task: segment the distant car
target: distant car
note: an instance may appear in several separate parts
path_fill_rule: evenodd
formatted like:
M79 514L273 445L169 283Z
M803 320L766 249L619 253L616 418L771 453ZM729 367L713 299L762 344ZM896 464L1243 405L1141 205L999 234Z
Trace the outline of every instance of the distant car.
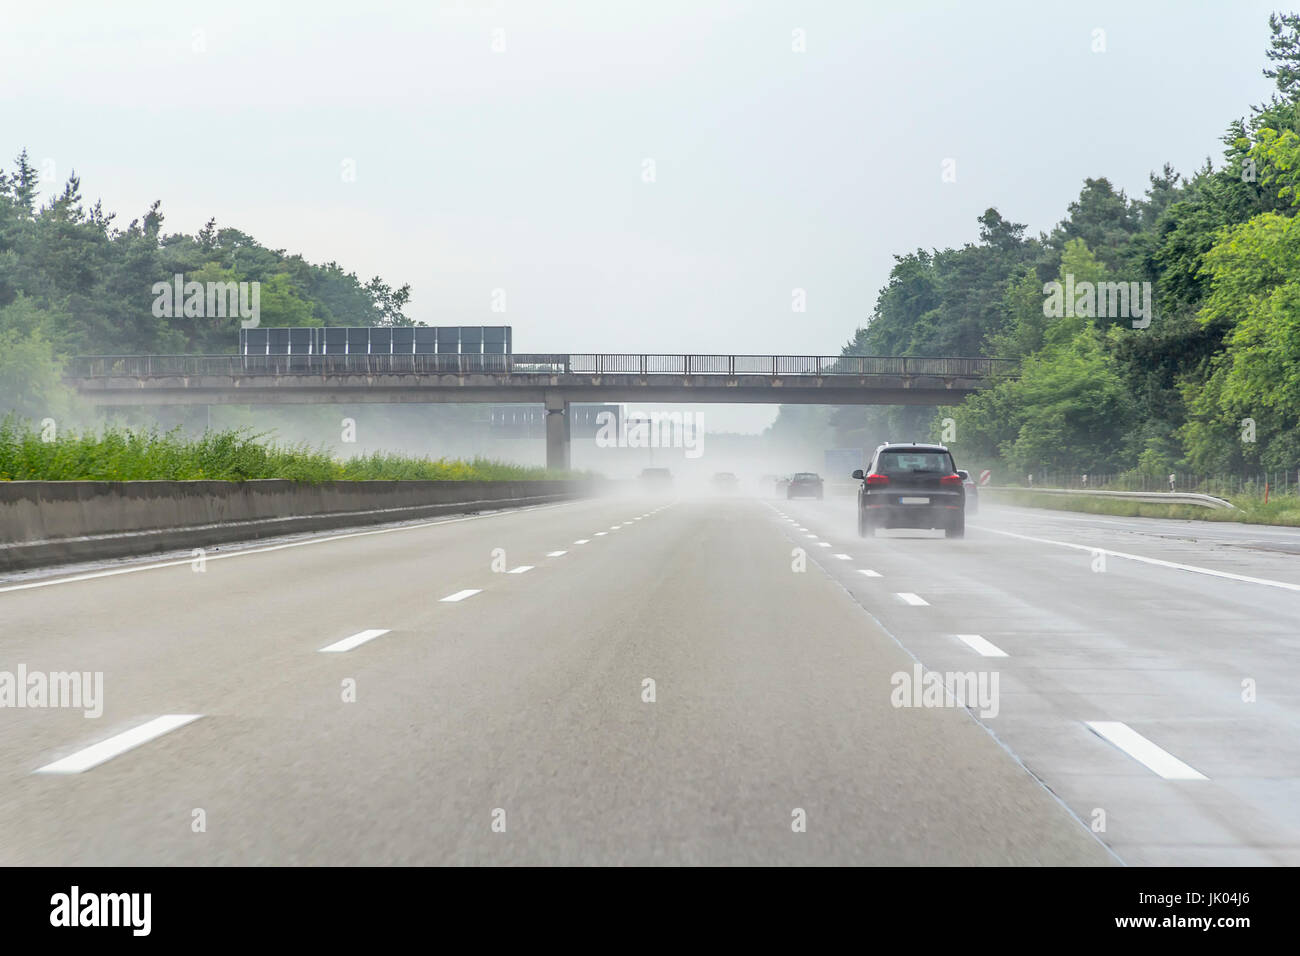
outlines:
M789 500L798 497L814 497L820 500L824 495L822 478L814 473L795 473L789 481L786 491L786 495Z
M716 491L727 493L733 493L738 489L739 481L736 475L730 472L719 472L714 475L712 479L712 483Z
M773 489L773 493L778 497L785 496L790 485L791 480L791 476L781 476L776 479Z
M965 491L963 479L957 472L950 452L945 446L922 443L885 443L875 449L869 470L854 470L852 477L861 481L858 493L858 529L861 537L871 537L877 529L899 528L943 529L948 538L964 537Z
M639 482L643 490L649 492L662 493L672 489L673 481L670 470L666 468L644 468L640 475Z
M765 474L759 480L760 487L765 494L774 494L778 483L781 479L777 475L771 474Z
M978 510L979 497L978 496L978 487L967 470L957 470L957 474L962 477L965 494L965 510L967 514L976 514Z

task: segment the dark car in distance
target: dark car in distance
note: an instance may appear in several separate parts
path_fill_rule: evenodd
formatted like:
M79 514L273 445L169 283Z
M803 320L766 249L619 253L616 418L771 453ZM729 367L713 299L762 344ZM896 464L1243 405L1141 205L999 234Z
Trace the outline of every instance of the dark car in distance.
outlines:
M739 480L735 474L731 472L720 472L713 475L712 480L712 485L716 492L727 494L734 494L738 490L739 484Z
M858 493L858 530L861 537L871 537L877 529L903 528L924 529L943 529L948 538L964 537L965 491L962 477L958 474L951 454L945 446L925 443L887 443L875 448L869 470L854 470L852 477L861 481Z
M824 495L822 478L814 473L797 473L792 476L786 489L787 500L799 497L814 497L820 500Z
M640 475L639 482L643 491L651 493L663 493L671 491L674 483L669 469L649 467L643 469Z

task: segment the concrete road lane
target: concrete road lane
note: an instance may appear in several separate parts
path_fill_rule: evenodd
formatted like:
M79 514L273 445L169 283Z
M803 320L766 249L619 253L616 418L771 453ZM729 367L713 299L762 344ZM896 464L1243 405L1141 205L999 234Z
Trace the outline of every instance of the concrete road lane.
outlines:
M1293 557L1300 549L1300 530L1186 521L1127 519L991 506L969 521L966 539L949 542L940 533L896 531L870 539L857 538L852 498L821 503L772 501L775 523L784 512L810 531L788 533L792 542L812 532L852 560L819 560L887 629L929 666L944 671L983 657L981 640L1000 651L1002 706L998 717L981 720L1083 819L1105 823L1102 838L1127 862L1135 864L1300 864L1300 572ZM1127 750L1096 730L1095 725L1122 724L1142 740ZM1194 768L1203 779L1166 778L1169 759ZM928 602L922 609L890 598L905 591ZM853 569L872 568L880 577L866 578Z
M1116 857L965 708L892 706L892 675L912 672L914 658L876 622L875 611L814 562L797 572L791 543L769 504L751 500L676 502L606 499L354 536L209 561L201 574L181 565L0 593L0 669L104 671L104 716L92 721L71 710L0 710L0 864L693 863L1110 864ZM160 733L77 774L33 772L166 716Z

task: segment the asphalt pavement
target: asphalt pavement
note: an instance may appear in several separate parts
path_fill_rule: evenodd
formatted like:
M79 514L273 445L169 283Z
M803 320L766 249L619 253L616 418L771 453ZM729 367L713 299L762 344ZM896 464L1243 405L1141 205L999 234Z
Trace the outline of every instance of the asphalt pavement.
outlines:
M0 673L102 672L102 716L74 707L0 707L0 864L1267 864L1300 862L1300 663L1298 531L986 508L959 542L925 531L858 539L851 500L607 498L222 549L196 564L188 553L0 580ZM984 691L957 700L962 678Z

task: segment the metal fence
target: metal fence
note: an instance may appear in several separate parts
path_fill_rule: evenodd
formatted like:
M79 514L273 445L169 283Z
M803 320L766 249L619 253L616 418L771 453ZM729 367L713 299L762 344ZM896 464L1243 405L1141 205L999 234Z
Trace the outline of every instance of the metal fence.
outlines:
M210 375L358 373L418 373L702 375L825 376L922 376L980 379L1013 372L1014 362L989 358L671 354L577 353L573 354L357 354L81 356L71 359L67 371L74 378L188 376Z
M1129 473L1110 474L1068 474L1049 472L1035 472L1031 482L1028 475L1012 476L1008 484L1026 488L1084 489L1118 491L1199 493L1220 497L1228 495L1262 496L1267 484L1270 496L1285 495L1300 495L1300 467L1288 469L1236 474L1202 475L1174 471L1172 487L1168 475L1156 476Z

